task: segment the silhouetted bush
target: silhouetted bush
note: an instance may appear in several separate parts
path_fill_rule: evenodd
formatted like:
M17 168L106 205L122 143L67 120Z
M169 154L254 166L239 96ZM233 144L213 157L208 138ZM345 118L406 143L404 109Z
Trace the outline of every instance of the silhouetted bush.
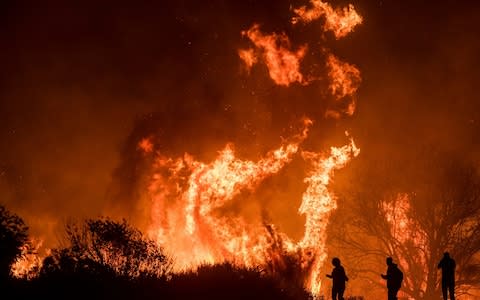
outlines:
M100 219L98 220L88 220L81 224L71 223L66 226L66 237L68 246L62 249L53 250L52 255L46 258L41 272L43 276L54 273L88 273L92 275L126 277L124 278L147 277L163 277L171 270L172 262L163 253L162 249L152 240L147 238L137 229L129 225L125 220L118 222L108 219Z
M172 275L169 279L150 277L127 278L115 276L111 274L92 274L81 269L77 269L74 273L53 273L54 276L41 276L30 281L19 281L14 292L16 299L29 299L33 297L43 299L113 299L117 300L128 299L170 299L180 300L195 299L222 300L226 299L233 300L251 300L255 299L268 300L304 300L311 299L310 295L305 291L295 294L288 290L280 287L278 280L265 275L259 269L252 269L238 268L228 263L224 264L200 267L197 271L191 271Z
M222 299L302 300L310 298L310 294L295 282L289 285L277 273L273 274L268 269L252 268L240 268L228 263L201 266L196 270L176 274L171 272L172 262L153 241L148 239L138 230L128 225L126 221L118 222L107 219L89 220L82 223L74 223L66 225L66 244L64 248L52 250L52 254L44 259L43 266L38 277L31 280L12 280L8 294L15 295L15 299L113 299L117 300L128 299L207 299L211 300Z
M213 265L206 265L199 268L197 270L174 275L169 282L167 293L168 299L309 299L310 295L303 289L299 290L294 287L292 290L281 286L281 282L277 279L267 275L259 269L238 268L231 264L227 263Z

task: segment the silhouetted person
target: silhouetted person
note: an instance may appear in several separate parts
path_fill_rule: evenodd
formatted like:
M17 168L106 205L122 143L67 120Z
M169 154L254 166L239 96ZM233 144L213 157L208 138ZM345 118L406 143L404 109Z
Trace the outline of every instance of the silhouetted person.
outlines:
M391 257L387 257L386 262L387 266L388 266L386 275L381 274L381 277L387 281L388 296L388 300L397 300L397 294L401 286L401 284L403 280L403 275L402 271L398 268L397 264L393 263L393 259Z
M337 300L337 296L338 296L338 300L344 300L343 296L345 289L345 284L347 280L348 282L348 277L347 277L344 269L341 265L340 259L336 258L332 258L332 264L334 267L331 274L329 274L325 275L329 278L332 278L333 282L332 289L332 298L333 300Z
M450 295L450 299L453 300L455 299L454 293L455 285L455 269L456 265L455 260L451 258L448 252L445 252L443 257L439 263L437 268L442 269L442 286L443 300L447 300L448 296L447 295L447 291Z

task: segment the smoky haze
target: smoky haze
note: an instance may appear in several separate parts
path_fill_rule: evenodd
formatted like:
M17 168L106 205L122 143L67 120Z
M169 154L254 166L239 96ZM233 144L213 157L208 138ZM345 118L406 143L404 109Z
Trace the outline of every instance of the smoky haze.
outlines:
M291 7L306 3L279 1L167 1L125 5L109 0L101 4L69 3L62 1L35 2L3 1L0 5L1 20L0 79L0 201L26 219L33 235L44 237L53 246L66 218L94 217L100 215L123 216L144 227L149 223L141 204L137 188L144 180L142 172L148 162L137 148L139 139L151 137L156 151L176 157L188 152L203 161L211 161L227 142L234 142L240 157L255 160L294 132L292 128L305 115L315 120L311 135L302 147L319 150L345 142L343 131L349 130L363 151L358 159L367 165L390 160L411 161L418 150L430 145L463 155L478 166L478 133L480 120L478 94L480 34L475 18L479 8L453 1L442 1L434 6L411 1L353 1L365 22L346 38L338 40L314 26L291 28ZM270 80L265 66L256 65L248 75L242 69L237 50L249 44L239 33L258 22L266 32L287 32L296 46L309 42L309 53L302 67L307 73L311 64L321 64L321 47L329 47L336 55L360 68L362 79L355 116L340 120L325 119L325 111L332 106L332 100L325 95L326 85L322 82L308 86L278 87ZM276 178L269 179L260 188L258 197L270 208L269 214L289 232L299 236L303 222L288 218L297 207L304 188L302 162L295 161ZM255 198L250 195L241 195L246 199ZM333 5L346 4L337 0Z

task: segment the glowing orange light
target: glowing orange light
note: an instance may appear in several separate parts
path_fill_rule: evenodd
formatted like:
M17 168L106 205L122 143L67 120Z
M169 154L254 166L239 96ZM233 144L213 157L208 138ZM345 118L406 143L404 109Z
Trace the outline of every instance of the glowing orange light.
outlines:
M245 64L247 71L249 71L256 62L257 64L257 58L253 49L242 49L237 51L239 56Z
M304 180L308 185L307 189L303 196L301 205L298 212L306 216L305 232L303 238L298 245L303 249L308 250L310 256L314 254L311 270L307 285L314 295L319 293L321 285L320 274L320 270L327 256L327 251L325 246L327 236L326 232L330 214L336 207L336 202L334 196L327 188L334 170L344 167L349 160L359 154L359 150L351 139L351 143L340 148L334 147L331 148L329 156L325 157L319 153L311 152L303 152L302 156L312 163L312 169L309 174Z
M327 66L329 70L328 72L330 81L329 89L334 96L339 99L344 98L342 97L353 95L357 90L361 80L360 71L354 66L340 60L336 57L334 55L330 54L327 59Z
M332 31L337 39L344 37L354 30L356 26L362 23L363 19L355 10L353 5L349 4L347 7L334 9L331 5L320 0L310 0L311 8L304 6L293 10L296 16L292 18L292 23L295 24L299 22L309 23L322 17L325 17L324 30Z
M22 253L20 258L16 260L14 264L11 267L10 271L13 276L17 278L25 278L29 279L37 276L42 266L43 260L44 257L50 254L50 249L47 249L45 255L38 255L39 250L43 245L43 239L33 239L29 242L31 246L24 246L22 249Z
M250 224L239 216L227 216L216 213L216 209L223 207L244 189L254 190L262 180L277 173L292 160L293 156L298 152L300 143L306 138L311 121L307 120L304 129L275 150L269 152L257 162L241 160L235 157L233 146L229 144L221 151L213 162L207 164L197 161L189 155L176 159L159 156L153 171L149 194L153 204L150 234L174 256L176 270L193 269L204 263L215 263L229 261L240 266L252 266L261 265L273 259L269 251L272 242L262 224ZM303 259L311 262L305 271L309 274L306 285L313 293L318 293L321 283L318 273L326 256L326 229L329 214L336 206L334 198L327 188L334 170L343 167L351 157L358 155L359 151L352 142L348 145L338 148L332 147L328 156L312 152L302 152L302 156L312 164L312 169L305 180L308 186L298 213L306 215L305 234L301 241L295 242L282 233L278 233L284 238L283 251L297 254L299 250L306 255Z
M381 208L383 210L386 220L390 226L390 233L392 237L402 244L411 243L414 247L414 249L422 249L422 251L418 251L416 258L423 269L424 278L422 278L422 282L418 282L414 283L425 289L426 287L428 270L427 269L427 257L430 252L426 245L428 245L426 233L421 228L418 223L410 214L411 207L409 195L405 193L399 193L394 201L383 201ZM407 260L411 260L411 258L403 257L401 253L397 253L400 264L405 271L408 271L409 264L406 263ZM405 280L412 285L411 278L407 277Z
M291 50L292 47L288 38L285 34L265 34L260 31L259 25L253 25L249 30L241 32L243 35L248 37L260 52L260 56L268 68L270 77L276 84L281 85L288 86L292 83L297 82L303 84L307 83L304 77L300 71L300 63L306 52L306 46L301 47L295 51ZM253 54L252 52L239 52L240 58L246 63L247 67L251 66L256 61L252 60Z
M143 151L145 153L151 153L153 150L153 144L150 138L144 138L140 140L137 147Z

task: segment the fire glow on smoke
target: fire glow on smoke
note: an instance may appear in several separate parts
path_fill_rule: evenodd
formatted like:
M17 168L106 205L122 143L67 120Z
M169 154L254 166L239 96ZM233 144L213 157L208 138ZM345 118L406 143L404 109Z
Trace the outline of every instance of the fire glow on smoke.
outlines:
M182 157L170 158L158 153L151 170L148 194L152 203L150 234L171 253L175 254L176 270L193 269L202 264L228 261L240 266L251 266L264 265L273 259L269 250L273 247L271 234L262 223L252 225L240 216L225 216L215 212L229 203L244 190L254 191L263 180L278 173L283 167L291 162L295 155L299 155L311 166L303 181L307 184L298 213L305 216L304 234L300 240L294 241L282 232L276 232L282 239L281 252L296 254L305 274L305 286L314 294L318 294L321 286L320 271L327 256L326 241L329 216L336 207L335 198L327 188L335 170L344 167L350 159L358 155L359 151L352 139L344 147L332 147L328 153L301 150L301 144L307 137L312 121L306 119L302 131L256 161L241 160L236 157L233 145L227 145L211 163L199 162L187 153ZM252 48L238 50L238 54L248 72L256 64L263 63L267 68L270 77L275 84L287 87L292 84L311 85L318 79L301 73L301 65L309 45L293 46L286 33L262 33L260 25L255 24L240 34L252 43ZM351 5L346 8L333 9L329 4L321 1L311 0L310 7L294 8L295 17L291 20L294 27L309 23L317 19L325 18L323 30L333 32L336 39L343 38L363 21ZM343 111L333 110L327 111L326 116L338 118L344 115L352 115L355 110L355 93L360 82L360 72L356 67L343 61L328 52L326 65L328 72L329 92L336 100L348 102Z
M215 212L230 203L243 191L253 191L267 178L275 175L296 157L301 157L309 167L303 179L306 186L297 212L305 217L303 237L296 241L281 232L275 232L282 238L281 251L297 255L305 275L305 286L314 294L318 294L321 286L320 271L327 256L326 241L329 216L336 207L335 198L328 188L334 171L345 166L349 160L358 155L359 151L352 139L343 147L331 147L329 151L309 151L302 149L302 143L308 136L308 130L314 121L305 119L299 132L288 139L256 161L242 160L235 156L234 145L228 144L212 162L200 162L187 153L180 157L167 157L156 151L150 137L145 137L138 142L138 151L155 157L154 162L147 171L148 184L146 188L148 197L152 204L149 233L169 253L174 253L175 270L194 269L201 264L229 261L239 266L250 266L265 265L271 258L272 238L264 223L252 223L239 216L226 216ZM241 36L251 43L250 49L238 49L238 55L247 73L258 64L266 66L270 78L277 85L287 87L293 84L305 86L314 84L320 79L312 75L302 73L302 63L309 48L307 44L293 45L285 33L265 33L259 24L255 24L241 32ZM363 21L352 5L342 8L334 8L329 4L320 0L310 0L309 5L292 9L291 26L313 26L316 20L323 21L322 31L333 33L335 39L343 38L354 30ZM326 49L321 48L326 55L325 65L329 87L327 93L336 100L344 104L342 109L329 109L324 116L338 119L343 116L352 116L356 106L355 94L361 80L359 70L353 65L344 62ZM18 277L27 272L31 263L25 259L17 262L11 270Z

